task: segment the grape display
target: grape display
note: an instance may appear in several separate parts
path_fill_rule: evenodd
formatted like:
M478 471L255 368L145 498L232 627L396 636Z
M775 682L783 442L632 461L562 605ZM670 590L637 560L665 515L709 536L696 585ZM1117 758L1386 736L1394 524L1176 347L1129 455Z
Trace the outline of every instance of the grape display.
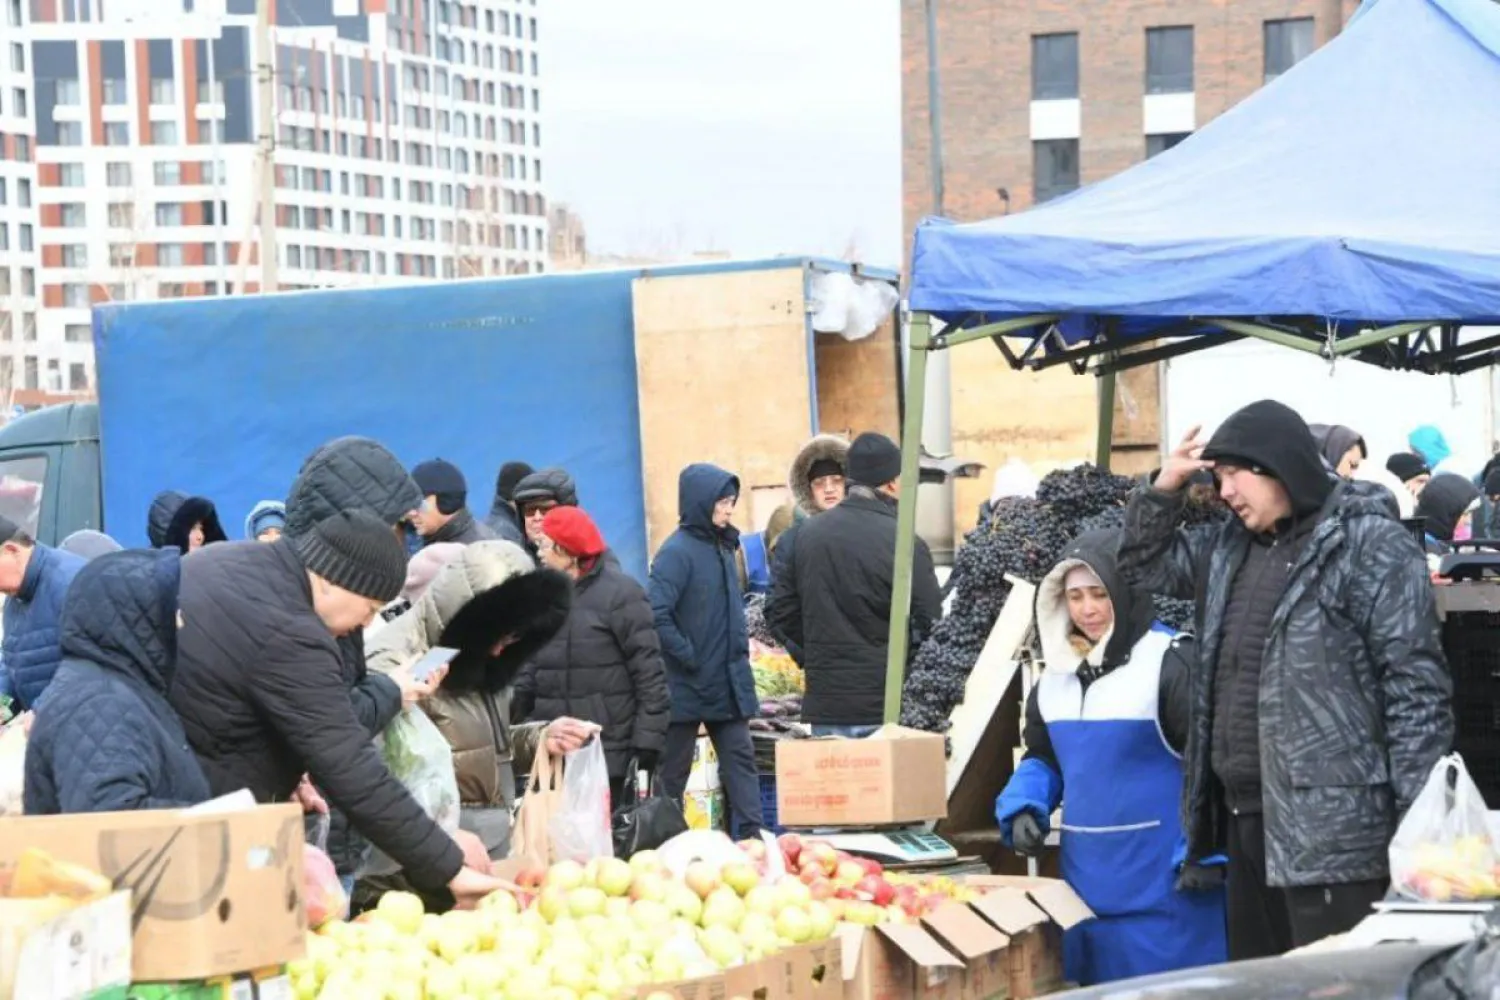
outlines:
M961 702L969 675L1010 592L1007 574L1036 584L1057 563L1069 542L1087 530L1122 527L1124 520L1124 505L1137 483L1087 464L1048 474L1039 485L1036 498L1004 498L991 505L957 551L950 583L954 590L952 612L938 624L913 657L903 691L902 725L934 732L945 732L953 708ZM1212 488L1193 487L1181 523L1193 526L1229 516L1215 498ZM1180 629L1192 624L1193 602L1155 597L1158 618Z

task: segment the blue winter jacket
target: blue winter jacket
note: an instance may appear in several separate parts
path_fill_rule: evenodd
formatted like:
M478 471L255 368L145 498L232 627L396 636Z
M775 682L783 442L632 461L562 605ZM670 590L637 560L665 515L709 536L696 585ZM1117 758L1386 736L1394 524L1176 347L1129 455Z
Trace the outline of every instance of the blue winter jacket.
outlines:
M3 616L4 639L0 643L0 655L21 709L34 709L53 678L59 663L59 622L69 587L86 561L81 557L37 543L34 548L19 590L5 601Z
M735 556L739 534L733 527L715 528L712 522L713 507L730 486L738 493L739 482L732 474L709 464L693 464L683 470L679 479L680 528L660 548L651 566L649 595L667 669L674 722L719 721L756 717L758 708L748 656L748 636Z
M175 668L180 554L175 549L126 551L98 557L78 574L61 621L62 663L32 725L26 759L24 801L28 815L188 807L210 798L210 788L177 714L166 699Z

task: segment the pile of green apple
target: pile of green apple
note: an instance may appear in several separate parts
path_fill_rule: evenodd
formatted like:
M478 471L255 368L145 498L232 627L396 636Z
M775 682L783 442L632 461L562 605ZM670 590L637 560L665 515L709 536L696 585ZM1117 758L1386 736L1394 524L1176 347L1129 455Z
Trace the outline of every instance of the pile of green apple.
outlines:
M717 866L694 861L679 880L669 873L655 853L647 850L626 861L607 857L582 865L567 860L520 881L526 893L495 892L475 910L428 914L418 897L408 893L388 892L375 908L353 922L332 921L309 935L307 956L288 967L296 1000L443 1000L462 997L478 1000L610 1000L644 985L696 978L760 959L788 947L831 937L836 923L835 911L794 876L766 885L750 860Z

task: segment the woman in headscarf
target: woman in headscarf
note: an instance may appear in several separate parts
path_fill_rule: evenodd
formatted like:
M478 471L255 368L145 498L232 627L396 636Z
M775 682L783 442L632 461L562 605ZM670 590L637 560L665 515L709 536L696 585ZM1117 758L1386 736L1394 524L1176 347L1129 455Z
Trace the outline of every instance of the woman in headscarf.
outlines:
M1180 815L1183 781L1181 756L1188 741L1192 647L1155 622L1150 594L1125 584L1117 565L1118 532L1100 531L1081 535L1037 587L1036 625L1045 667L1028 700L1024 736L1027 755L997 800L996 813L1003 841L1024 855L1041 854L1054 810L1065 803L1061 841L1062 875L1099 918L1074 927L1063 937L1067 979L1089 985L1226 961L1224 857L1188 858Z
M1342 425L1310 424L1309 428L1325 461L1340 478L1347 480L1353 479L1357 470L1368 456L1368 450L1364 440L1356 431Z

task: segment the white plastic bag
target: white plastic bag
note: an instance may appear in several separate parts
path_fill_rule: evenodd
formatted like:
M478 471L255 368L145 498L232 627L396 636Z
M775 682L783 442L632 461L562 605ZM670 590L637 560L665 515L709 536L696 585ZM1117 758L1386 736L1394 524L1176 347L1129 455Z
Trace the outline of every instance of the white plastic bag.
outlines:
M27 745L27 737L24 725L18 721L0 729L0 816L18 816L24 813L23 797L24 789L24 768Z
M1489 825L1486 804L1473 782L1460 755L1452 754L1441 759L1402 821L1390 846L1390 863L1394 888L1407 897L1434 902L1500 898L1500 861Z
M549 824L553 862L569 859L583 863L595 857L613 857L610 791L606 761L600 740L596 738L565 757L561 806L552 816Z
M451 834L459 829L460 803L451 747L433 722L418 707L405 707L382 733L383 755L387 767L440 827ZM361 877L389 874L398 870L399 866L378 849L373 847L359 873Z

